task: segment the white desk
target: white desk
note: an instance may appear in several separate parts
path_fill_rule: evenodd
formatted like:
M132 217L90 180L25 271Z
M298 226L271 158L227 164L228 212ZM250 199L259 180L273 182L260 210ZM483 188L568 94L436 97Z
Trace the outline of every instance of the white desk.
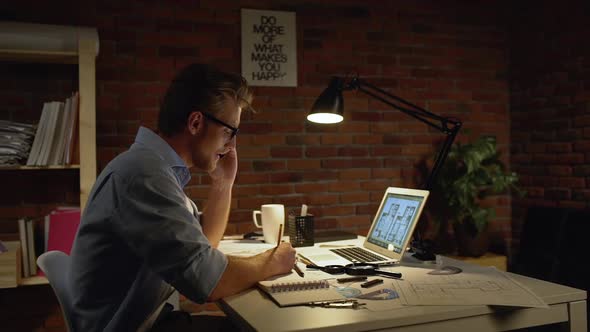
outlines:
M326 308L296 307L280 308L257 288L224 299L219 303L223 311L243 330L270 331L333 331L343 332L350 331L434 331L438 332L447 331L475 331L479 332L511 330L526 327L556 323L561 323L564 331L579 332L587 331L586 303L587 295L585 291L518 275L512 274L517 281L528 287L545 301L549 305L549 309L531 308L516 308L479 306L409 306L387 311L376 311Z

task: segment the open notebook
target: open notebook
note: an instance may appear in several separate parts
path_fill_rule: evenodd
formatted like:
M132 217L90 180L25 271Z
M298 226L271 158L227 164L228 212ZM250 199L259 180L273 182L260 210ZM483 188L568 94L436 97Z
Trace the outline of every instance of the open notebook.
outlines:
M302 278L293 272L291 274L279 276L258 283L258 287L265 292L281 307L300 305L304 305L311 302L337 300L347 299L336 291L334 287L330 285L327 279L309 278Z

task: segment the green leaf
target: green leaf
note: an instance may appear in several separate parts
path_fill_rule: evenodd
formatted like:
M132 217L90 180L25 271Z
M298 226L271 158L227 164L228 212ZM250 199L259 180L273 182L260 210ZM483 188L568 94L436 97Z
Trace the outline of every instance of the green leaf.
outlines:
M497 147L495 137L481 137L474 141L464 144L456 143L450 149L447 159L433 185L433 189L441 207L447 206L444 212L444 217L437 220L448 220L453 223L472 222L479 232L486 228L490 219L494 218L495 212L493 208L482 208L479 201L490 195L503 194L513 191L522 196L524 192L517 186L518 178L516 173L507 171Z

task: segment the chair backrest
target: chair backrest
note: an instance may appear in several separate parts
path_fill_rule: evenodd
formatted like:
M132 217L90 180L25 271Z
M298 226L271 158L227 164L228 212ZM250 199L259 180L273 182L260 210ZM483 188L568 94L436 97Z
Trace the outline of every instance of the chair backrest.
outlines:
M560 268L561 263L559 257L564 235L564 229L570 212L567 208L555 207L532 206L528 208L524 222L520 238L520 248L515 260L513 272L540 279L557 282L557 274Z
M69 283L67 279L69 273L70 257L66 254L60 251L50 251L44 253L38 257L37 264L45 274L60 304L66 325L69 332L73 332L74 331L71 319L73 306L72 300L72 296Z

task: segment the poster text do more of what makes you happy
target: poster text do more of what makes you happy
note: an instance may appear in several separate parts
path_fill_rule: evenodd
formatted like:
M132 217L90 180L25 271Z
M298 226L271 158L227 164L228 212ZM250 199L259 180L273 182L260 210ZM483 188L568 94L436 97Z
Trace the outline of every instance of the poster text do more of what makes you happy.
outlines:
M242 9L241 13L242 27L242 74L252 86L284 86L293 87L297 86L296 39L295 13L291 12L272 11L262 10Z

